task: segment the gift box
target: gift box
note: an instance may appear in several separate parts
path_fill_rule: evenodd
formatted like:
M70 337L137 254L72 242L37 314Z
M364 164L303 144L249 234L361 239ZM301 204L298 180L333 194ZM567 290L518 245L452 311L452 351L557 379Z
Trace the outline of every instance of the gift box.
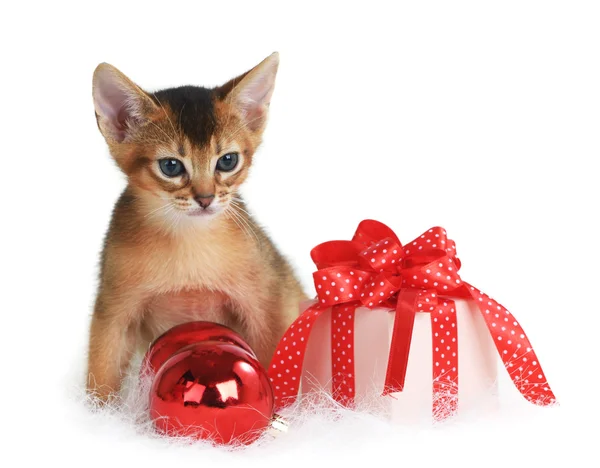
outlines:
M487 410L497 406L497 362L501 361L518 390L530 402L541 405L555 404L556 400L529 341L517 320L505 307L458 276L461 264L456 254L456 247L443 228L435 227L403 246L393 231L381 222L366 220L360 223L351 241L332 241L321 244L312 250L311 256L317 267L314 278L317 299L301 306L301 314L285 333L276 349L269 371L278 410L293 403L300 395L326 391L342 405L354 407L362 403L379 405L392 420L412 422L427 417L442 420L458 412Z
M436 419L448 411L453 411L456 399L459 412L496 410L498 401L497 386L497 357L496 349L483 319L478 313L477 307L468 301L458 300L456 304L456 319L457 337L454 343L439 326L443 324L433 314L416 312L404 386L402 392L394 392L382 397L381 393L384 388L388 359L393 334L395 311L385 308L370 309L359 306L355 311L353 338L354 359L354 388L355 402L358 407L374 409L395 421L411 423L421 422L432 416L432 401ZM302 394L315 394L332 393L332 360L348 362L348 352L340 345L332 357L332 329L337 333L338 325L344 323L342 315L331 317L332 312L330 308L315 324L309 338L304 358L300 390ZM457 366L460 371L460 385L454 389L455 382L444 378ZM441 377L435 390L433 386L432 366L439 366ZM341 371L344 376L347 365L341 364ZM456 343L460 343L460 353L455 352ZM435 330L441 331L438 336L434 337ZM439 359L434 362L434 353ZM314 302L302 309L308 309Z

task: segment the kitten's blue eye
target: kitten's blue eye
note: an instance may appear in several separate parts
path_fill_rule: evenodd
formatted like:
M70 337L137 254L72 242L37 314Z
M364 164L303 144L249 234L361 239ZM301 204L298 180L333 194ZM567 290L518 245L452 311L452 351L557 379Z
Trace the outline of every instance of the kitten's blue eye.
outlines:
M218 159L216 167L217 170L223 172L229 172L233 170L237 166L238 162L238 153L228 153Z
M185 172L185 168L182 162L176 159L171 159L168 158L159 160L159 165L162 172L165 176L170 177L176 177L183 174Z

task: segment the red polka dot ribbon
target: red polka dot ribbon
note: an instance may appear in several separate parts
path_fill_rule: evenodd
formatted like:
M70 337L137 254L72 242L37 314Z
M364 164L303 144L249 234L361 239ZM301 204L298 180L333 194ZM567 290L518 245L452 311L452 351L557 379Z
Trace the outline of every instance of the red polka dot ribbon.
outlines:
M350 407L354 402L354 316L356 307L395 309L393 332L383 395L403 390L415 315L419 311L430 314L432 327L433 369L432 375L433 397L433 414L438 420L450 416L457 408L458 386L458 349L455 299L472 300L477 304L510 377L523 396L532 403L545 406L554 403L555 397L547 382L536 355L522 328L510 312L490 297L462 280L458 274L461 264L457 256L454 242L446 237L446 230L435 226L413 241L403 246L395 234L388 226L372 219L360 222L352 241L330 241L319 245L310 252L318 270L313 274L318 302L304 311L288 329L276 349L269 371L277 407L282 408L294 402L298 395L304 355L311 329L318 318L329 310L331 317L332 396L340 403Z

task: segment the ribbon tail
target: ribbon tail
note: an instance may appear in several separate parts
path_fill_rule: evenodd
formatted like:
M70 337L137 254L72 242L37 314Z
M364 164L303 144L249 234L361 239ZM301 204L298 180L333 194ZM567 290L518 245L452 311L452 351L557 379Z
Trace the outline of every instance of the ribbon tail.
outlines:
M331 313L331 346L332 380L331 385L333 398L343 406L350 407L354 405L355 385L354 360L354 321L356 305L344 305L339 305L333 306Z
M392 338L389 356L384 390L383 395L402 391L404 386L411 342L418 297L419 297L419 290L411 289L401 289L398 295Z
M501 359L515 386L526 399L532 403L542 406L556 404L556 398L550 387L532 346L523 329L511 313L497 302L470 284L463 283L465 289L478 306L488 328Z
M430 314L432 334L433 378L433 418L437 421L443 420L455 414L458 406L458 381L459 377L458 364L458 338L456 308L455 301L445 298Z
M275 409L279 410L292 404L297 400L300 388L303 364L309 337L315 322L328 308L319 304L314 304L301 313L287 330L277 346L267 373L273 390Z

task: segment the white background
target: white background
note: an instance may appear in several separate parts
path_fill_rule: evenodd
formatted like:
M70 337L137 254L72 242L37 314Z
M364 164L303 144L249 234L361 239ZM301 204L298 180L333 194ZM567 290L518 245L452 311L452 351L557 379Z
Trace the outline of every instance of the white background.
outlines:
M597 160L600 154L600 17L595 2L563 1L332 3L288 2L100 2L14 2L0 6L2 138L0 148L2 165L1 292L1 426L9 433L0 454L12 466L59 462L65 466L167 466L192 461L197 466L220 463L263 466L274 464L369 462L400 455L394 466L429 461L455 466L485 463L517 466L598 458L591 445L591 431L597 431L598 364L595 358L599 257ZM351 238L358 221L368 217L388 223L405 243L435 225L442 225L456 242L464 278L497 299L518 317L533 343L562 407L548 413L520 406L519 396L502 380L510 405L500 420L481 420L436 430L396 429L351 415L338 422L309 419L282 442L236 454L197 447L173 448L140 434L119 419L90 415L73 396L82 381L88 325L95 291L99 251L113 204L126 183L111 161L95 122L91 96L91 74L98 63L107 60L148 90L184 84L218 85L250 68L276 49L282 58L265 141L244 192L253 212L294 264L311 293L310 249L321 241Z

